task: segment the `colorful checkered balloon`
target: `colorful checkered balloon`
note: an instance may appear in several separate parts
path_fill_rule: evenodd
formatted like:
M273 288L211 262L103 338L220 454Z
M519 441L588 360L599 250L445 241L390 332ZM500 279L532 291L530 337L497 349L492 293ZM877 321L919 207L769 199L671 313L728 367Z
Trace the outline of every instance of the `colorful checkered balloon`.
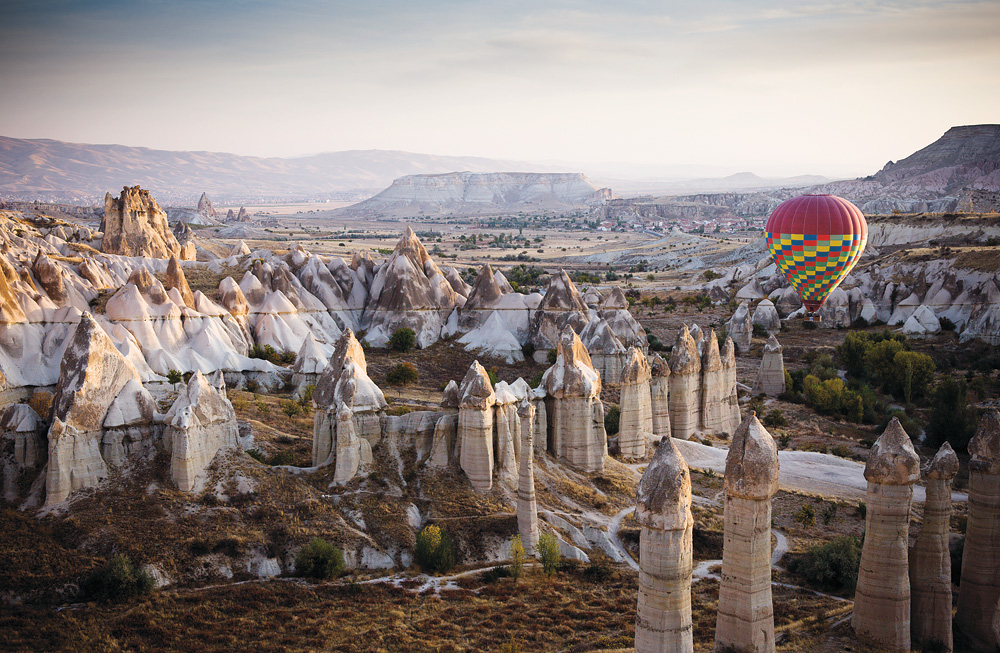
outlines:
M816 312L859 260L867 241L868 229L866 221L860 210L849 201L833 195L803 195L783 202L772 213L766 225L766 234L768 248L778 268L800 295L808 311Z

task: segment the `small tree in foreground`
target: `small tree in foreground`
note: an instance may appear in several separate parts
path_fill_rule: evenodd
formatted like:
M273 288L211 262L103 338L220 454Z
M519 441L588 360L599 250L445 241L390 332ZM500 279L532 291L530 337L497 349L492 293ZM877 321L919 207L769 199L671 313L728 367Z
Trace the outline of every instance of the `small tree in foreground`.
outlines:
M155 588L155 581L149 573L139 568L127 557L121 554L117 554L104 566L96 570L81 583L81 589L88 598L98 601L120 601L150 593Z
M414 383L418 380L419 376L417 369L412 363L406 362L397 365L390 369L386 374L386 382L392 385L408 385Z
M402 327L394 331L388 342L389 348L396 351L407 352L414 348L416 344L416 334L412 328Z
M800 575L813 587L826 590L841 590L845 592L853 592L856 586L861 554L861 543L855 536L839 536L826 543L811 547L802 557L792 561L788 570Z
M418 534L416 539L415 558L422 569L428 572L446 572L455 566L455 558L452 543L447 532L432 524L424 527Z
M523 575L523 569L525 561L525 552L521 536L517 535L511 539L509 552L510 558L509 571L511 576L515 582Z
M550 576L556 571L561 558L558 540L554 534L549 532L545 532L540 535L538 545L538 551L537 556L543 567L544 572Z
M300 576L318 579L329 579L340 575L345 567L343 551L330 543L320 538L313 538L308 545L302 548L296 556L296 573Z

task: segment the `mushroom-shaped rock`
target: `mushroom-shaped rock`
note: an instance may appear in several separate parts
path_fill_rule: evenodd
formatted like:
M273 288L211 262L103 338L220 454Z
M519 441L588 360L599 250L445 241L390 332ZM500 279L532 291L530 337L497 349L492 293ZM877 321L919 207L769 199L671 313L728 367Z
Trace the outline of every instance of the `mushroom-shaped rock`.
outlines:
M775 397L785 392L785 374L783 362L782 347L775 336L771 334L763 350L763 355L755 383L753 387L753 395L764 394Z
M996 534L1000 529L1000 413L994 408L988 410L982 415L977 432L969 444L970 462L968 519L955 624L969 644L977 650L992 650L996 643L992 639L992 624L995 608L1000 600L1000 544Z
M752 316L752 326L760 326L770 333L774 333L780 331L781 325L779 316L774 304L768 299L763 299L756 307Z
M771 588L771 499L778 489L779 465L776 444L752 411L735 431L726 461L724 523L724 547L715 641L717 650L728 648L733 650L766 652L775 650L773 608Z
M670 356L670 367L671 373L670 382L669 403L671 430L672 437L687 440L696 432L700 421L701 377L701 362L696 343L689 333L686 326L682 325Z
M941 447L924 473L926 484L926 500L921 530L909 555L909 576L911 588L911 645L928 646L935 642L943 644L946 650L953 650L952 615L952 579L949 541L952 506L950 485L959 468L959 460L947 441Z
M594 369L586 349L570 325L566 325L559 338L556 363L544 373L541 386L546 390L546 412L551 425L551 447L554 455L576 469L589 473L603 471L607 447L606 434L604 428L604 409L600 397L602 386L600 376Z
M908 527L913 485L919 478L919 459L908 436L897 419L893 419L870 450L864 474L868 482L865 538L860 565L852 624L857 634L891 650L910 651L910 589L908 571Z
M460 466L467 476L475 490L483 492L491 490L494 461L493 434L493 407L496 397L485 368L476 360L470 367L460 387L458 434L460 441Z
M704 431L713 434L731 434L739 423L731 424L728 400L730 393L730 389L727 384L727 373L723 366L716 335L713 328L708 337L703 350L701 366L701 400L700 404L701 424Z
M661 440L639 483L635 516L640 525L639 585L635 634L635 653L689 652L693 650L691 602L693 516L691 512L692 493L688 466L671 439L667 437Z
M648 361L643 353L634 347L629 349L622 375L621 383L619 449L624 457L634 459L645 458L653 433L652 414L652 400L650 387L651 373Z

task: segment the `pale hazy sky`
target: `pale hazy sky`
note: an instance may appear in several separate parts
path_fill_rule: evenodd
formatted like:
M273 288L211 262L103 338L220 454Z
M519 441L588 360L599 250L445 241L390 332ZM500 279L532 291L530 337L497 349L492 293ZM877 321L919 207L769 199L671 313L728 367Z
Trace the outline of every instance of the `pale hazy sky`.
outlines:
M262 1L128 0L105 2L63 0L0 0L0 135L269 156L292 156L325 151L374 148L545 161L712 165L767 174L867 175L937 139L949 126L1000 121L1000 2L762 1L748 0L687 2L495 0L321 2L317 0Z

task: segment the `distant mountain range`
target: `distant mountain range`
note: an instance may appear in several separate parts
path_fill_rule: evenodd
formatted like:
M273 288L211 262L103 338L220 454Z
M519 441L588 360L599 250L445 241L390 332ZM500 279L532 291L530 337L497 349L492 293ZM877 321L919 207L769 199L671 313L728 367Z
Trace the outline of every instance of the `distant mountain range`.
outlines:
M161 204L195 206L204 191L218 204L245 204L280 201L359 200L377 193L402 176L460 171L483 172L566 172L570 170L518 161L472 157L431 155L398 151L364 150L326 153L297 158L259 158L222 153L168 151L118 145L96 145L0 137L0 197L79 204L101 203L106 191L118 192L125 185L139 185L150 190Z

